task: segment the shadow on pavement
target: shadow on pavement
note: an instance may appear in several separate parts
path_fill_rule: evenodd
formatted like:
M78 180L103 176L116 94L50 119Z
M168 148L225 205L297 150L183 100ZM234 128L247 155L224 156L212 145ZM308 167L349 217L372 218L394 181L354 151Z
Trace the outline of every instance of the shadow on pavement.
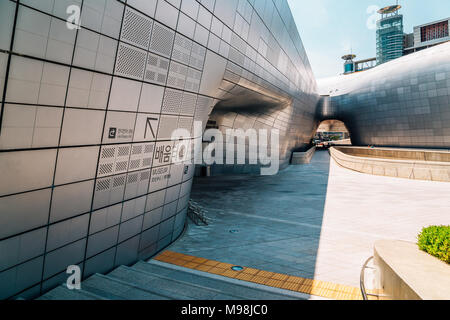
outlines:
M209 226L196 226L191 223L185 235L172 246L170 250L218 261L280 273L310 278L314 276L329 176L330 158L327 151L317 151L309 165L292 166L275 176L221 176L197 178L193 183L192 198L207 210Z

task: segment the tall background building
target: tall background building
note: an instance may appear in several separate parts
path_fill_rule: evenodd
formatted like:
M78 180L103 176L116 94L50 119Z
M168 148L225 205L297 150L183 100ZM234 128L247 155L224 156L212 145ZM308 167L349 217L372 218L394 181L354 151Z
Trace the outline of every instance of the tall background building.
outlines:
M377 22L376 39L376 58L371 58L358 61L354 61L355 55L346 55L341 58L345 60L344 67L344 74L350 74L370 69L376 66L412 53L441 44L450 40L449 28L450 22L450 18L442 19L415 26L412 33L404 33L403 15L399 13L401 6L397 5L388 6L383 8L377 12L382 16Z
M403 55L403 15L399 14L399 9L402 7L398 5L394 5L383 8L378 11L381 15L381 19L377 21L377 64L381 64L398 58Z
M421 25L414 27L414 32L410 34L405 34L404 47L404 55L416 52L442 43L450 40L449 30L450 18L446 18Z

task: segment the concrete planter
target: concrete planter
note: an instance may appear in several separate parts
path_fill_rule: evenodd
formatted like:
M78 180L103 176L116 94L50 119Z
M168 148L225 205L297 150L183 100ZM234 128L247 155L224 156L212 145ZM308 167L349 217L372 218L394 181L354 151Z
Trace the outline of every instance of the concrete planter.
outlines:
M358 147L331 147L330 153L334 160L342 167L359 172L369 174L419 180L450 182L450 153L444 151L418 150L379 148L375 149Z
M398 300L450 300L450 266L425 252L421 251L415 243L402 241L382 240L376 242L374 246L374 257L375 263L379 269L380 281L383 293L391 299Z
M305 152L294 152L292 156L291 164L294 165L299 165L311 163L310 162L316 150L316 147L314 146L307 151Z

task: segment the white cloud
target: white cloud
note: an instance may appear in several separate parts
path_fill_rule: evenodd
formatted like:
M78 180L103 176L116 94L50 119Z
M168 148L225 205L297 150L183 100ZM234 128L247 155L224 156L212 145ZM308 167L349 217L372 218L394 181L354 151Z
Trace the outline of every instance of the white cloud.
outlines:
M340 57L335 55L335 57L333 52L325 52L321 50L319 51L313 50L309 50L307 53L315 75L316 79L318 79L341 74L343 71L343 63L339 62Z

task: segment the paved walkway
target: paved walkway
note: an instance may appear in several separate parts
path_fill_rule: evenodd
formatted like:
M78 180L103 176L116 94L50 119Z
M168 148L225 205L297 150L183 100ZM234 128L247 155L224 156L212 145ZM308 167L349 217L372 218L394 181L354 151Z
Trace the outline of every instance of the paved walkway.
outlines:
M295 298L306 299L304 298L313 299L321 298L339 300L363 300L360 288L294 276L266 271L262 270L229 264L174 252L166 250L153 259L151 263L159 262L166 266L167 264L174 265L179 267L186 268L211 275L219 276L221 280L228 279L237 280L239 284L256 288L262 288L267 289L267 287L276 288L298 294ZM222 288L218 287L219 291Z
M206 227L190 226L185 235L169 249L173 251L213 260L279 273L353 286L359 286L359 274L362 264L372 254L374 241L378 239L398 239L414 241L417 234L423 226L450 223L450 184L365 175L339 167L324 150L315 154L311 164L291 167L276 176L230 176L196 179L192 194L194 200L207 208L211 224Z

